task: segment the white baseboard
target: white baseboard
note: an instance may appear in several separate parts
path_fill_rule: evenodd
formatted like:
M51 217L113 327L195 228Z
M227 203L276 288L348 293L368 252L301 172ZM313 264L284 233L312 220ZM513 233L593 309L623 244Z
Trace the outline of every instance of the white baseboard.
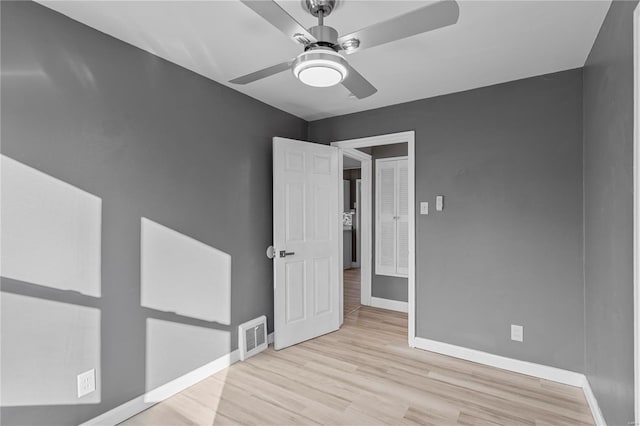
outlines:
M414 337L415 348L421 349L494 367L551 381L582 388L596 425L601 426L607 425L589 383L584 374L571 371L501 356L463 347L418 337Z
M408 311L408 302L404 302L400 301L375 297L371 297L371 302L370 306L378 308L396 311L407 313Z
M589 381L585 376L584 380L583 387L584 394L593 416L594 420L596 426L606 426L606 422L598 404L597 400L592 390Z
M494 367L514 372L532 376L577 387L583 387L585 377L583 374L557 368L505 357L463 347L418 337L415 337L415 344L417 348L426 350Z
M607 426L604 418L587 379L583 374L557 368L514 359L454 345L423 338L416 337L413 339L416 348L438 353L506 370L565 384L582 388L597 426ZM85 422L80 426L107 425L115 425L176 394L239 361L239 351L236 350L203 366L100 415ZM390 309L388 302L397 303L404 303L386 299L372 298L372 306L386 309ZM267 336L270 345L273 341L273 332ZM376 306L374 300L383 301Z
M80 426L116 425L126 420L156 404L180 392L239 361L239 350L236 350L165 384L146 393L81 424ZM273 341L273 333L269 333L267 339L270 345Z
M158 403L176 394L218 372L228 367L239 360L239 351L236 350L167 383L98 416L85 422L80 426L107 425L116 425Z

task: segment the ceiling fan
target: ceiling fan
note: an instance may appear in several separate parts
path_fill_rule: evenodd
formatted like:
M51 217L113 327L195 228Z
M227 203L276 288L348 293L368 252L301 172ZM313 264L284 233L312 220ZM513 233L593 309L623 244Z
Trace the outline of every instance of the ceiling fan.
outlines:
M293 18L273 0L240 0L247 6L293 40L304 46L304 52L291 60L230 80L234 84L247 84L281 72L290 69L296 78L307 85L317 87L329 87L340 83L360 100L376 93L377 89L351 66L341 53L351 54L365 49L451 25L457 22L460 9L454 0L445 0L422 7L391 19L339 37L337 31L324 23L324 18L330 15L336 5L336 0L305 0L305 7L310 14L318 18L318 25L307 30Z

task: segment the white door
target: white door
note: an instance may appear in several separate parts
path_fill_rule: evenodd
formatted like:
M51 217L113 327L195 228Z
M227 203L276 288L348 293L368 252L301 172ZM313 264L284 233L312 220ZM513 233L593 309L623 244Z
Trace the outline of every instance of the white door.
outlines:
M276 251L274 262L274 349L281 349L338 329L340 324L340 246L341 218L339 200L340 195L339 148L276 137L273 141L273 198L274 244Z

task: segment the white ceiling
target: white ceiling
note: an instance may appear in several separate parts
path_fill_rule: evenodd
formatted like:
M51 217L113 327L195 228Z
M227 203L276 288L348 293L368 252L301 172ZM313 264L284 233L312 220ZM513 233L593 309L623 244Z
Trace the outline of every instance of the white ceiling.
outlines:
M342 85L329 88L311 88L297 81L289 71L243 86L228 84L229 79L290 59L301 52L302 48L237 0L201 1L123 1L39 1L45 5L92 27L283 110L308 120L312 120L385 106L583 66L610 4L610 0L582 1L490 1L472 0L460 1L460 19L456 25L348 55L349 62L380 90L374 95L363 100L353 99ZM426 5L428 1L339 0L338 6L324 22L344 34ZM278 1L279 4L306 27L315 26L315 19L302 9L302 1Z

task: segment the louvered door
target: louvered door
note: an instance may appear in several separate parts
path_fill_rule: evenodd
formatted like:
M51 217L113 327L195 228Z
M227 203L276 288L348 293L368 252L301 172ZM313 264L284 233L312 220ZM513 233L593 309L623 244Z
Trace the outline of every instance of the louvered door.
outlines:
M408 227L409 204L408 181L408 161L405 157L376 160L376 253L375 274L380 275L385 275L406 277L408 273L408 242L409 238Z
M395 161L389 160L376 160L376 167L376 274L381 275L396 274L396 256L397 258L396 237L396 170Z

